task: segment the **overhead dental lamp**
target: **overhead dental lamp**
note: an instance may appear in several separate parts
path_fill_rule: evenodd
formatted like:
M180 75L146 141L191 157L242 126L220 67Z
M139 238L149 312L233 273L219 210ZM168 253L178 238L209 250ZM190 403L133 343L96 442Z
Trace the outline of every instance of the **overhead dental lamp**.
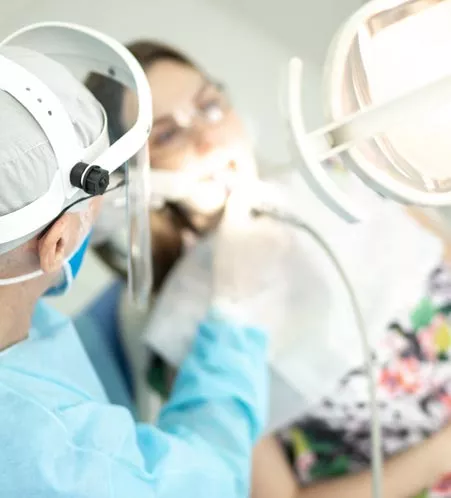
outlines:
M386 198L406 204L437 207L451 206L451 0L375 0L366 4L345 23L334 39L330 49L324 72L325 93L324 98L326 119L331 123L316 131L307 134L303 121L300 89L302 82L302 62L296 58L290 62L289 79L289 120L295 143L301 156L300 167L302 174L313 190L328 207L348 221L354 222L366 217L365 209L336 185L327 172L323 162L335 157L344 158L346 167L370 188Z

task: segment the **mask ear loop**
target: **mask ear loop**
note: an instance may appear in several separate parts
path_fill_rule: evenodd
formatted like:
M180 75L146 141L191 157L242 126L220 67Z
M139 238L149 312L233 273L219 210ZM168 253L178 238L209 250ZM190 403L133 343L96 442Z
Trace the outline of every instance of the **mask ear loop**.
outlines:
M93 198L99 195L88 195L75 201L62 210L60 214L45 228L40 233L37 238L39 240L43 238L60 218L73 207L85 201ZM42 269L41 269L21 277L15 277L7 279L0 279L0 286L16 284L25 281L30 280L43 274ZM115 185L104 192L104 194L99 194L102 195L114 191L126 185L126 180L122 180Z
M98 196L95 195L89 195L78 199L63 209L55 219L45 228L43 230L38 236L38 240L41 240L50 230L59 219L71 209L75 206L81 203L94 198ZM127 181L128 180L124 179L112 187L106 190L103 195L119 189L125 186Z

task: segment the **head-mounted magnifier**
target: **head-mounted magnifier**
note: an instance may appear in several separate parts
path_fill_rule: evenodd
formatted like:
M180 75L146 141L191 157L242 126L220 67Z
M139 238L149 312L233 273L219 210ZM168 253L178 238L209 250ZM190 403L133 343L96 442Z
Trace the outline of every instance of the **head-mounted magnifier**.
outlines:
M32 25L16 32L3 41L1 45L11 45L32 49L62 64L74 74L82 78L89 72L100 73L116 80L136 93L138 104L137 121L126 133L109 147L106 115L102 132L96 141L86 149L79 145L73 123L62 104L47 86L24 68L3 56L0 56L0 89L10 94L26 108L39 124L46 135L57 159L58 169L47 192L35 201L21 209L0 217L0 244L14 241L50 224L61 212L63 207L82 193L91 196L102 195L108 187L111 174L125 163L129 163L129 169L134 182L132 195L128 195L128 236L129 242L128 261L129 289L131 298L138 303L147 303L152 279L149 223L150 191L149 163L147 143L152 124L152 105L151 94L145 73L139 64L126 48L112 38L87 28L71 24L51 22Z

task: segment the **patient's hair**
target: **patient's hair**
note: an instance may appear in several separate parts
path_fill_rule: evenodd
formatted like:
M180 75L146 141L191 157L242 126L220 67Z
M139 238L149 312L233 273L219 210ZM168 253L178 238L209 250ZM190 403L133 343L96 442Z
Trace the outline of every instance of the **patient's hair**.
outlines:
M152 255L153 263L154 293L159 290L166 276L183 252L183 241L182 234L183 230L196 231L181 208L176 203L166 203L161 210L148 214L152 229ZM122 121L122 109L124 97L124 87L112 79L102 75L91 73L86 80L86 85L104 108L107 114L110 138L113 142L124 134L124 125ZM146 71L159 61L170 60L187 66L203 73L199 66L182 52L163 43L153 41L139 40L126 46ZM108 242L96 248L97 253L105 263L118 273L125 277L126 269L119 264L112 245Z

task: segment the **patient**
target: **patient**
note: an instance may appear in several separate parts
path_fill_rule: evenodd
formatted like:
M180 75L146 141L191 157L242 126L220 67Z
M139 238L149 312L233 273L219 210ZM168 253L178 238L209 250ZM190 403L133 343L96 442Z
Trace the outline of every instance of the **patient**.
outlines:
M306 221L317 228L332 247L345 268L359 296L374 346L386 468L384 485L386 497L451 496L451 483L444 476L451 473L449 420L451 413L451 331L447 320L451 311L451 276L443 259L443 244L426 232L400 206L384 204L367 224L347 225L321 205L296 173L279 174L270 181L275 200L303 215ZM298 243L305 248L305 259L298 261L282 291L276 286L269 304L277 311L268 318L267 328L274 337L283 338L270 363L281 378L297 379L295 391L301 401L298 411L273 423L274 433L259 444L255 452L253 492L254 498L333 497L370 497L370 419L366 380L357 332L351 318L342 314L342 288L335 280L320 248L299 232ZM230 192L220 179L223 171L244 171L246 175L256 175L251 143L223 88L181 52L153 42L140 42L129 47L146 70L153 93L155 124L148 144L153 168L190 171L213 163L215 169L199 181L191 196L179 202L168 202L151 215L156 276L154 292L159 295L155 309L157 328L148 317L138 324L125 320L125 336L136 345L129 348L136 364L147 360L138 338L149 328L160 330L166 337L148 339L175 366L185 353L170 351L171 344L183 343L173 337L184 329L193 329L208 301L210 240ZM107 110L112 128L125 126L133 116L133 103L111 81L92 75L88 85ZM104 260L120 272L114 247L108 242L98 249ZM346 189L359 193L360 186L342 172L332 172ZM251 304L250 316L269 316L267 309ZM142 365L135 369L135 383L146 383ZM291 372L287 365L296 363Z

